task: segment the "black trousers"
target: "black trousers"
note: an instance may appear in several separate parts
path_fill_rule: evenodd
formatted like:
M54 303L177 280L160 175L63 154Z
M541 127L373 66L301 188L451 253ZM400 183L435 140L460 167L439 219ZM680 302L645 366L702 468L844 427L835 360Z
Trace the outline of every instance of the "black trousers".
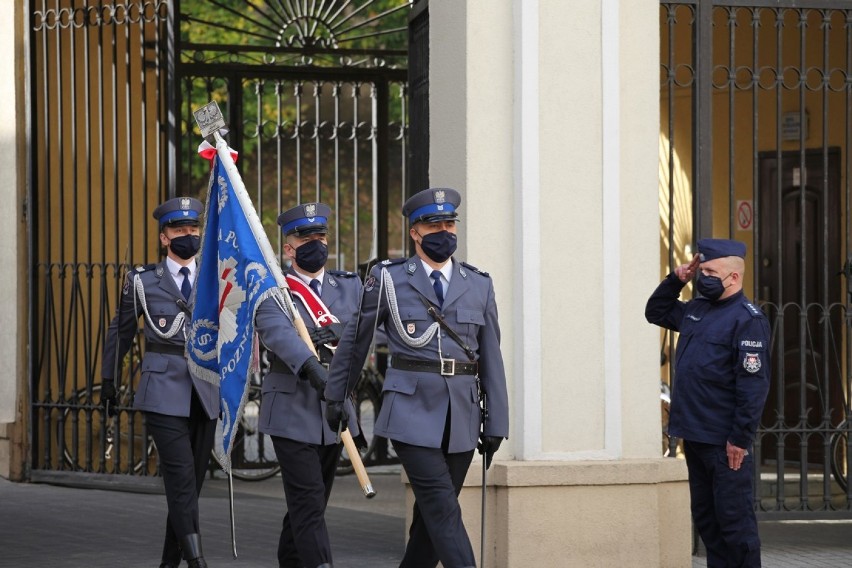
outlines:
M725 445L718 445L684 441L684 449L688 470L693 521L707 549L707 568L757 568L761 566L760 544L757 521L755 516L753 487L754 463L752 454L745 456L740 470L734 471L728 465Z
M325 510L334 482L336 469L342 449L341 444L323 445L314 445L272 435L272 441L281 470L287 506L287 512L283 519L278 549L278 559L280 568L313 568L325 563L333 563L328 531L324 517Z
M460 453L450 453L440 448L429 448L407 444L393 440L393 445L411 484L415 497L412 522L409 532L409 539L400 568L434 568L440 561L445 568L466 568L475 566L474 553L463 522L458 497L473 456L473 450Z
M145 413L147 427L153 438L159 455L160 471L163 478L168 508L166 531L161 561L178 565L181 559L180 540L188 534L200 533L198 499L207 471L215 436L216 420L210 420L193 391L189 417L179 417L150 412Z

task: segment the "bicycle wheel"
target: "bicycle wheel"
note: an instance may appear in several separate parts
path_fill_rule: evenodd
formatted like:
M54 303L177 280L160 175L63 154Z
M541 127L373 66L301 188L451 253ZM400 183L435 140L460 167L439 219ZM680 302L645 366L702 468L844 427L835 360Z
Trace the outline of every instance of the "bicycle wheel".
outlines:
M361 433L355 440L358 447L362 462L366 465L370 465L370 459L374 455L377 438L373 434L374 427L381 405L381 392L369 370L364 370L356 392L355 409L361 431ZM354 469L345 447L342 452L336 471L337 475L344 475L352 473Z
M836 482L844 493L847 491L847 471L846 464L847 436L847 425L845 421L838 425L837 430L831 437L830 446L830 462L832 473Z
M112 473L125 473L129 471L140 475L144 470L147 475L154 475L156 470L155 445L151 435L144 439L143 418L130 408L132 401L132 392L124 385L118 390L117 399L119 414L117 418L106 420L105 445L104 454L100 453L99 446L102 427L100 394L102 385L94 385L91 390L91 396L87 389L79 389L75 395L76 405L65 409L63 413L63 423L64 440L62 452L66 464L73 470L100 471L102 460L107 471L116 451L119 455L119 462ZM119 447L116 449L115 437L116 428L120 439Z
M280 471L271 438L258 430L261 391L260 386L252 384L249 388L249 395L237 431L234 436L231 455L232 473L235 478L247 481L260 481L274 476ZM217 437L216 446L220 452L222 447L221 426L217 431ZM214 450L214 458L220 464L218 452Z

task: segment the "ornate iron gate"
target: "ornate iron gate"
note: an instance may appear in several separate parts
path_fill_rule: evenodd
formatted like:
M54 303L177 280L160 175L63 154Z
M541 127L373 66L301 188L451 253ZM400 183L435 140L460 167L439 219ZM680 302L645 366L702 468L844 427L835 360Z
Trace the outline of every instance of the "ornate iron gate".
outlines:
M158 253L152 210L165 197L179 195L205 196L209 164L195 154L201 139L191 119L191 110L212 99L218 100L230 123L229 144L240 152L239 167L273 245L281 246L277 212L302 200L322 200L333 207L330 265L353 271L370 258L402 253L407 245L399 209L407 192L407 50L409 2L403 0L246 2L242 0L32 0L33 181L30 200L32 266L31 305L32 478L111 473L144 476L156 474L156 458L140 414L130 409L141 353L137 345L125 359L120 418L111 425L99 408L101 353L107 324L112 317L122 277L130 263L156 262Z
M691 258L693 241L705 236L734 237L750 245L745 292L763 307L772 324L772 386L754 448L759 468L755 479L762 516L848 516L852 510L852 489L846 481L850 466L850 332L849 293L852 181L852 12L848 2L779 0L661 1L661 105L660 166L661 255L669 269ZM673 337L663 339L663 360L667 359ZM677 377L668 377L676 390Z

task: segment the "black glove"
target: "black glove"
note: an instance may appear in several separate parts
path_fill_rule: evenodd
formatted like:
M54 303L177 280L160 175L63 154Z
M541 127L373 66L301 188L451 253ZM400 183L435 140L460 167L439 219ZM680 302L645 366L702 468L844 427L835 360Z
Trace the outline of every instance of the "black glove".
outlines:
M320 363L317 358L312 356L301 367L298 374L301 379L308 381L313 388L320 394L321 399L324 399L324 394L327 378L327 371Z
M343 323L336 322L325 326L313 328L309 330L309 336L315 348L325 344L339 341L343 328Z
M486 470L490 467L493 456L499 448L503 439L502 437L486 436L480 436L480 441L477 447L479 453L484 455Z
M108 417L113 417L118 415L118 411L116 395L116 391L113 379L108 379L102 379L101 392L101 405L103 406Z
M343 401L327 401L325 415L326 421L333 432L341 431L347 427L349 418L348 412L345 409Z

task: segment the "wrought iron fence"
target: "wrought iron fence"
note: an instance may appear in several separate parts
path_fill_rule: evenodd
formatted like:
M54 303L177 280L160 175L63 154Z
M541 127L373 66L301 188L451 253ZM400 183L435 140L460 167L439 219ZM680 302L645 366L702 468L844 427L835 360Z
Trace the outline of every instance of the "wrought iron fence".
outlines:
M849 333L848 262L850 250L852 147L852 11L848 3L833 1L698 0L660 2L661 68L660 188L661 258L668 269L690 259L696 239L708 236L736 238L750 245L745 292L762 307L772 324L772 368L771 389L755 446L758 469L755 480L761 514L775 516L848 515L852 508L848 485L842 479L849 467L848 422L852 344ZM663 353L669 352L676 337L663 337ZM664 372L676 391L677 380L666 365Z
M31 252L30 321L32 478L56 472L113 473L141 476L157 474L156 451L148 437L141 414L130 409L142 352L137 344L124 361L119 419L109 422L99 407L101 356L107 326L114 312L123 275L132 263L156 262L159 253L151 211L165 198L177 195L203 196L209 166L195 154L200 138L191 119L192 108L216 98L230 121L229 143L241 153L238 164L272 243L281 246L276 213L303 200L322 199L334 208L331 266L351 270L370 258L404 251L407 246L399 210L406 196L408 163L407 23L408 0L255 3L231 0L30 0L33 171L28 214Z

